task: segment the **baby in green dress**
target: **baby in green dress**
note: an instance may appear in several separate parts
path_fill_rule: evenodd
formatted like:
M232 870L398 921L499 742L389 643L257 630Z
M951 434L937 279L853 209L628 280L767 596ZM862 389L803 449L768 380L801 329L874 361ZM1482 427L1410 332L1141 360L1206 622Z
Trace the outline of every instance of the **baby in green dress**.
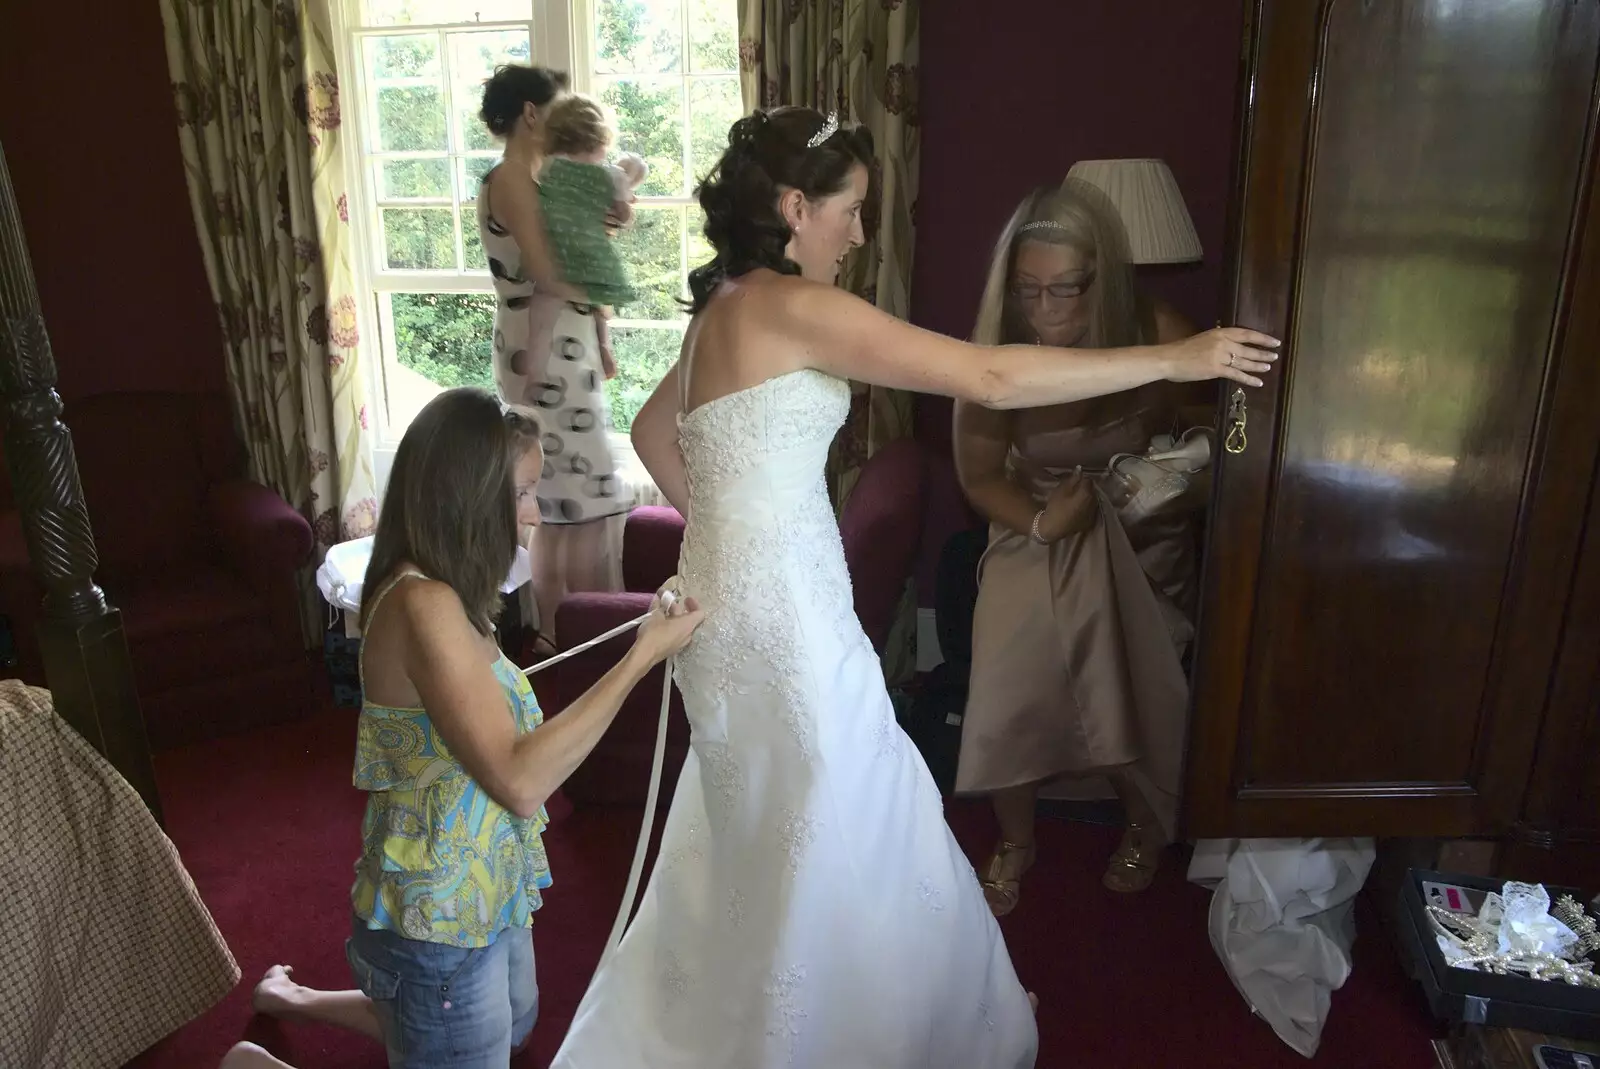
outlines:
M635 191L649 173L643 159L625 154L614 166L604 163L616 130L605 108L592 98L577 93L558 97L549 107L544 132L547 161L540 175L539 192L552 254L566 282L585 291L593 304L600 306L596 323L602 362L608 379L616 373L606 323L612 307L632 302L636 296L607 228L609 219L627 214ZM543 334L543 324L535 324L535 330Z

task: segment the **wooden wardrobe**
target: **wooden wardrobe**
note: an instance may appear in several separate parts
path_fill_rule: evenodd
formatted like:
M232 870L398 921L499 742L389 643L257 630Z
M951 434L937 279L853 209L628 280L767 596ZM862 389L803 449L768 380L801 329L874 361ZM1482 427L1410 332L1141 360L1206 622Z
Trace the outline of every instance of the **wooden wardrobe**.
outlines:
M1406 837L1484 836L1500 840L1497 867L1544 879L1558 870L1600 884L1600 366L1600 169L1596 165L1596 121L1600 106L1600 0L1252 0L1246 18L1237 176L1224 319L1284 338L1282 362L1267 385L1225 405L1238 452L1223 453L1208 543L1185 807L1190 836L1363 835Z

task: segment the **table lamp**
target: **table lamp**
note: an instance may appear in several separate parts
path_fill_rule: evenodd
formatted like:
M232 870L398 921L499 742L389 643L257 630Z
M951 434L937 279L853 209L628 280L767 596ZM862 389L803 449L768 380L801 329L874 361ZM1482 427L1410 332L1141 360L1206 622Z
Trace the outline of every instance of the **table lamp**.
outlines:
M1194 262L1203 259L1202 247L1174 177L1166 164L1159 159L1111 159L1080 161L1071 168L1067 178L1085 181L1104 192L1121 215L1129 242L1132 263L1138 265Z

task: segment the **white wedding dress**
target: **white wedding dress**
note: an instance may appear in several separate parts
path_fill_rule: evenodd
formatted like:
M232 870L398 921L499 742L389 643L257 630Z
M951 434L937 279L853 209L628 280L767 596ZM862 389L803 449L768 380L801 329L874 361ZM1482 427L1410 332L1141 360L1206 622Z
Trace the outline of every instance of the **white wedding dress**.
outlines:
M707 403L680 420L680 437L692 498L679 569L686 591L704 606L708 619L676 664L693 739L667 818L659 858L630 928L583 998L552 1069L1023 1069L1033 1066L1038 1038L1032 1010L971 867L945 824L940 797L922 759L898 726L875 653L854 616L850 581L823 477L828 445L849 411L849 384L814 371L801 370Z

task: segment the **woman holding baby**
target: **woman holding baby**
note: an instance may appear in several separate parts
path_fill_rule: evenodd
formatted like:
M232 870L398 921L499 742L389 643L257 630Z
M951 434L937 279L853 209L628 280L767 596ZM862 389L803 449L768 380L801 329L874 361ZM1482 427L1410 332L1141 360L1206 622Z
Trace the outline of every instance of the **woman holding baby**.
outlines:
M631 219L632 192L643 172L602 166L614 133L603 111L592 100L568 94L566 74L537 67L506 65L485 84L480 118L505 147L502 161L485 176L477 207L480 236L496 291L493 351L495 379L503 400L534 409L543 424L545 465L538 493L542 524L533 558L533 594L538 606L540 656L552 655L555 610L568 591L604 587L608 519L625 515L632 504L611 451L604 382L616 373L604 325L612 307L633 297L606 228Z

